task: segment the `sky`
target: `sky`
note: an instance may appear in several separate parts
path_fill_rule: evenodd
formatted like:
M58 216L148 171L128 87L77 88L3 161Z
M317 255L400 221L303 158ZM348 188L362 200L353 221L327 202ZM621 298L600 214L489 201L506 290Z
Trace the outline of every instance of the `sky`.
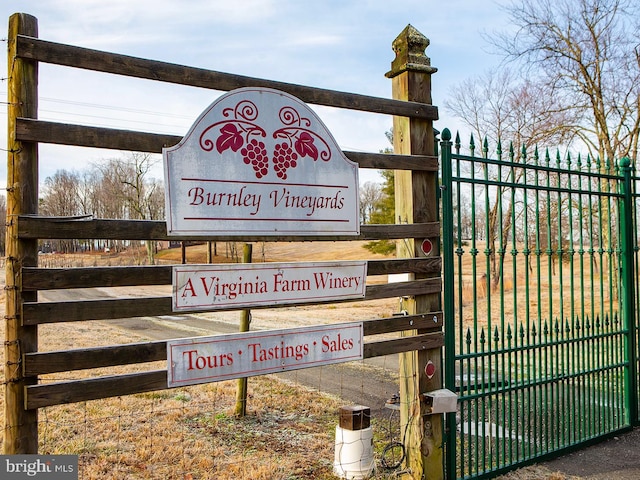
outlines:
M439 107L440 118L434 126L441 131L445 126L454 131L462 125L449 115L443 105L451 88L468 78L499 66L500 58L492 54L484 35L505 28L506 16L499 6L505 0L447 0L406 0L399 2L384 0L108 0L18 0L0 2L0 18L5 19L0 69L0 148L6 155L7 135L7 33L9 16L15 12L27 13L38 18L39 37L45 40L218 71L367 95L391 98L391 81L384 76L394 58L391 43L409 23L431 40L425 52L438 72L432 76L433 104ZM39 118L43 120L178 135L184 135L200 114L224 92L161 83L42 64L39 68ZM324 107L312 106L343 150L376 152L390 146L384 134L392 127L392 117ZM60 169L80 172L105 159L126 157L127 152L47 145L39 145L39 173L41 183ZM380 181L377 171L361 169L359 182ZM6 186L6 160L0 163L0 189ZM159 161L155 177L162 179L162 167Z

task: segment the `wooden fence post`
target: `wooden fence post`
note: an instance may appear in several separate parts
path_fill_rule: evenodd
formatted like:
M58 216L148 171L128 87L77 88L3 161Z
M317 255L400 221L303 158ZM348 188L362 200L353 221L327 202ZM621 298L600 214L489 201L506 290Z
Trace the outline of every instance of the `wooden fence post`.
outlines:
M408 352L400 355L401 430L406 433L403 437L406 450L406 465L412 478L436 480L444 477L443 454L443 415L428 415L422 394L442 387L441 370L442 363L441 348L431 350ZM424 52L430 41L409 24L394 41L392 46L396 56L387 75L392 81L392 94L394 99L431 104L431 75L436 72ZM396 223L413 223L434 222L438 221L437 204L437 172L395 170L395 200ZM402 117L393 117L394 154L435 155L435 141L432 121ZM404 300L403 308L409 314L432 312L441 310L440 294L412 296ZM398 242L397 257L410 258L426 255L420 251L423 239L414 238ZM429 379L424 372L428 362L432 362L435 367L435 374ZM434 238L432 255L439 255L439 241ZM422 332L413 330L402 334L409 335Z
M248 380L246 377L238 379L237 384L235 414L238 417L242 417L246 416L247 401L248 393ZM239 330L241 332L248 332L250 328L251 310L246 308L241 310ZM252 243L245 243L243 249L243 263L252 263Z
M37 265L37 240L19 240L17 234L17 216L23 214L36 214L38 203L38 161L37 144L15 141L16 117L37 118L37 62L16 58L16 35L38 37L37 18L18 12L9 18L8 45L8 141L6 244L6 279L4 365L5 420L4 443L4 454L36 454L38 449L38 410L26 410L25 386L36 383L37 378L25 378L22 371L22 358L24 354L37 351L37 326L23 326L20 321L23 301L36 301L37 292L22 292L21 267Z

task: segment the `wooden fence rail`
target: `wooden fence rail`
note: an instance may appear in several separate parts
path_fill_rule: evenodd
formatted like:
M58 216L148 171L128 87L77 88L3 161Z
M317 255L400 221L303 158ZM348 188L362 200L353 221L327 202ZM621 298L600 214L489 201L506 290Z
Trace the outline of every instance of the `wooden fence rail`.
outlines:
M32 376L79 370L146 363L167 360L167 341L141 343L52 352L26 354L24 360L24 375ZM167 388L167 371L162 369L163 375L155 370L142 373L114 375L71 381L44 383L27 388L27 408L41 408L54 405L138 393ZM441 311L427 314L401 316L363 321L364 335L368 336L419 328L427 333L405 337L373 341L364 344L363 349L364 359L404 352L410 350L423 350L443 347L444 342Z
M96 300L50 302L27 302L23 303L22 319L24 325L36 325L40 324L135 317L173 315L171 296L161 297L133 298L124 298ZM442 287L441 280L437 278L394 283L382 285L371 285L366 287L365 301L389 298L439 293ZM362 299L352 300L320 302L310 302L304 304L341 303L357 301ZM252 309L275 308L274 306L253 306ZM239 310L236 306L225 310Z
M122 150L152 153L161 153L163 147L175 146L183 137L177 136L79 125L58 123L26 118L17 118L16 123L16 138L20 141L79 146L96 148ZM438 172L438 161L436 156L422 155L404 155L343 151L346 157L352 161L358 163L360 168L410 170Z
M59 217L18 216L16 220L19 237L25 239L96 239L149 240L203 240L203 237L189 236L168 236L166 229L166 221L131 220L92 219L85 216L75 218ZM241 237L228 235L206 237L211 241L241 241L250 242L279 241L283 242L361 240L397 239L417 237L438 239L440 228L438 222L431 223L419 223L388 225L362 225L360 235L345 236L335 235L313 236L289 236L283 235L270 237L245 235Z
M112 53L56 43L22 35L18 35L16 43L16 55L21 58L35 61L108 73L223 91L228 91L243 87L265 87L283 91L295 96L306 103L391 115L396 115L433 121L438 119L437 107L429 104L388 99L336 91L208 70Z
M40 375L62 372L150 362L166 360L166 341L159 341L100 347L96 347L62 351L32 353L25 355L24 371L27 376ZM369 336L414 329L423 329L428 332L437 334L429 337L432 341L437 342L441 341L442 311L433 313L416 315L402 315L363 321L364 335ZM392 349L396 351L398 343L387 340L366 343L365 358L390 354Z
M24 291L76 288L107 287L147 285L171 285L172 265L154 265L152 266L85 267L72 269L64 268L45 268L25 267L22 271L22 286ZM416 273L438 275L441 269L442 262L440 257L424 257L415 259L370 260L367 264L367 276L382 275L405 273Z

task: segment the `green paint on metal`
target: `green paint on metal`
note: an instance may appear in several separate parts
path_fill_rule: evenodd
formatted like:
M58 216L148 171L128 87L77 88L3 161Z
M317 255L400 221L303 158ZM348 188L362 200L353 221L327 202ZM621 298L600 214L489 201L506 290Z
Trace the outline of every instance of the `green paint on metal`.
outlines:
M638 180L629 161L613 162L553 153L546 148L542 159L538 149L510 144L505 156L499 141L492 159L488 139L483 140L480 158L472 136L465 150L457 134L453 144L447 128L441 133L442 207L445 337L445 387L459 392L459 413L447 416L446 467L448 478L482 478L570 449L638 423L637 361L638 357L637 305L640 301L638 265Z

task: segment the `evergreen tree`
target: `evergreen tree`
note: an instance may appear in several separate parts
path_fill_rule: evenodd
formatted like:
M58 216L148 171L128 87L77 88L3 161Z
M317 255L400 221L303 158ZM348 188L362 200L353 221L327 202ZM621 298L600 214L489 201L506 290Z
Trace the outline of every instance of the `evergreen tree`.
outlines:
M383 178L383 182L381 190L382 194L379 201L375 204L370 219L370 223L375 224L391 224L395 223L395 191L394 170L384 170L379 172ZM391 240L380 240L368 242L364 247L373 253L388 254L395 252L395 242Z

